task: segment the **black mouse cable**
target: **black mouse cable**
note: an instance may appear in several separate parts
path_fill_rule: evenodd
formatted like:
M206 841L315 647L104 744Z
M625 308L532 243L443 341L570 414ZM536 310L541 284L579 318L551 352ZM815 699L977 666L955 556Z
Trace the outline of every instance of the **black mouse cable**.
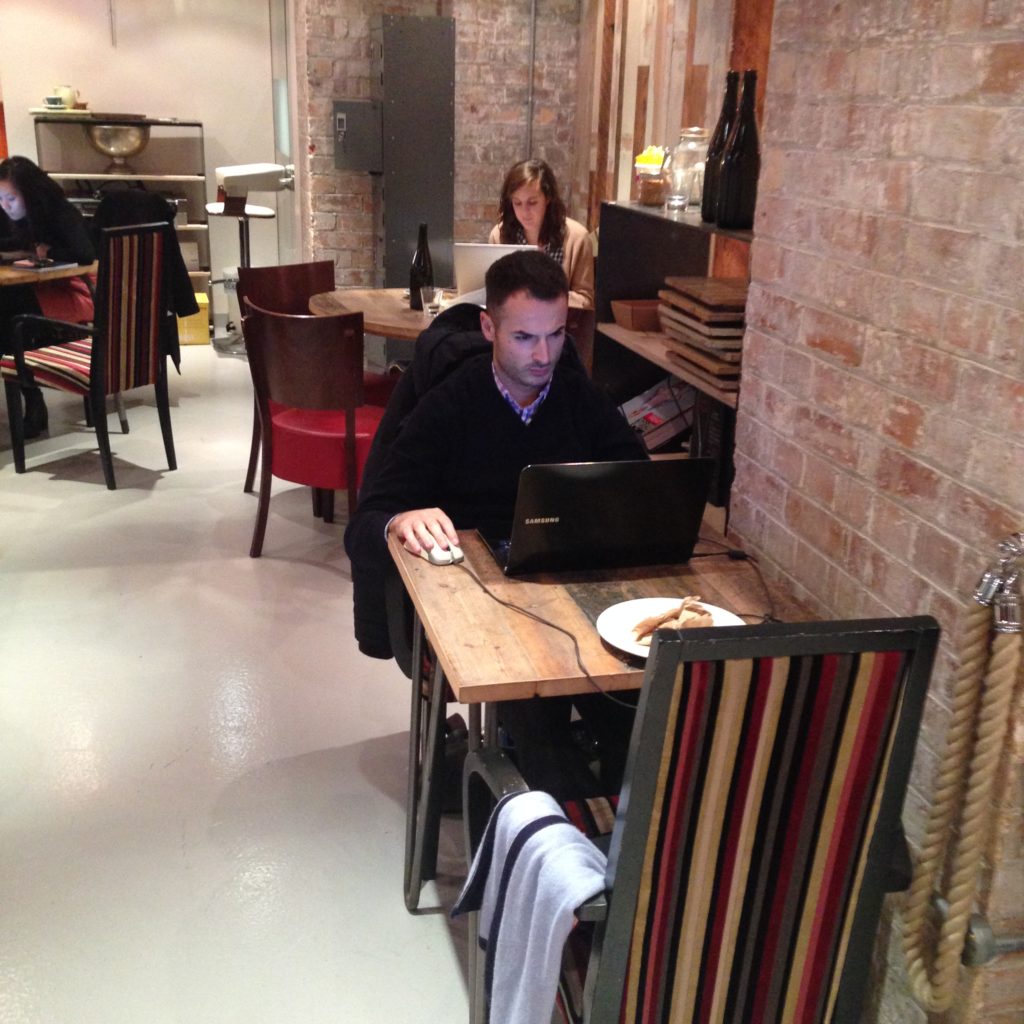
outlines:
M735 548L714 539L700 537L697 542L704 544L714 544L719 550L714 551L696 552L691 555L691 559L697 558L718 557L725 556L734 561L748 561L753 568L761 589L765 596L768 611L755 613L737 612L736 614L743 618L757 619L763 623L776 622L780 621L775 614L774 600L759 565L758 558L740 548Z
M499 597L471 570L464 561L456 564L472 578L488 597L503 606L528 618L565 635L571 640L577 665L593 689L598 693L619 706L635 711L636 705L620 699L601 687L593 678L583 662L578 640L574 633L552 621L547 619L528 609Z

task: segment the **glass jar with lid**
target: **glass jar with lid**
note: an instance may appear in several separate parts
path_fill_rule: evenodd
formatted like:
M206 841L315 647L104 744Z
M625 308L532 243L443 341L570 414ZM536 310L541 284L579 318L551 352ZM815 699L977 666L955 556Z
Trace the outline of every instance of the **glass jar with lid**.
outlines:
M664 171L666 152L662 146L650 145L641 153L636 156L634 164L637 187L637 200L640 204L659 206L664 204L668 185L668 179Z
M708 131L701 127L690 127L682 130L678 141L666 158L665 167L668 183L667 206L672 209L684 209L691 203L700 203L702 194L706 151L708 143Z

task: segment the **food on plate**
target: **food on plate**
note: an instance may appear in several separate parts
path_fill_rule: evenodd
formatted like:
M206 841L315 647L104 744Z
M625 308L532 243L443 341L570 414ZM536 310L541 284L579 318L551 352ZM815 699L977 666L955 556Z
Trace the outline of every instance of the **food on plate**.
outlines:
M700 596L686 596L680 604L661 613L647 617L633 627L634 641L643 646L650 646L654 631L660 628L674 629L708 627L713 625L713 615L702 605Z

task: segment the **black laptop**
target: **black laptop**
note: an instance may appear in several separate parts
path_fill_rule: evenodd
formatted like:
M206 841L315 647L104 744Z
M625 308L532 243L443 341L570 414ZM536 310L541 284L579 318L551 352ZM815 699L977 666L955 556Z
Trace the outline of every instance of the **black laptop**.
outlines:
M507 575L574 569L592 569L682 563L690 558L698 537L714 467L714 459L673 458L652 460L528 465L521 471L510 539L484 539Z

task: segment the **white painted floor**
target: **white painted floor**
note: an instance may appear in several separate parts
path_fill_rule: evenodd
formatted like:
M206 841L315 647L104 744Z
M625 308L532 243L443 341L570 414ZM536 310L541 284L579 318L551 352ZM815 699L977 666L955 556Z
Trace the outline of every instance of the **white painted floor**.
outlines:
M263 558L247 556L257 499L241 492L251 425L251 387L245 362L203 346L184 349L181 374L170 381L179 470L168 473L151 395L139 390L128 397L131 434L111 433L119 490L107 491L79 400L47 391L52 437L29 444L29 472L14 474L3 402L0 430L0 1023L11 1024L253 1024L458 1021L466 1019L465 925L446 918L463 870L458 820L446 818L440 879L425 890L424 913L408 915L401 895L409 686L395 665L361 657L351 635L351 588L341 530L312 518L309 491L276 481Z

